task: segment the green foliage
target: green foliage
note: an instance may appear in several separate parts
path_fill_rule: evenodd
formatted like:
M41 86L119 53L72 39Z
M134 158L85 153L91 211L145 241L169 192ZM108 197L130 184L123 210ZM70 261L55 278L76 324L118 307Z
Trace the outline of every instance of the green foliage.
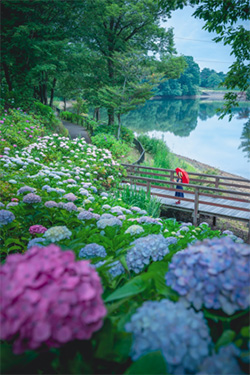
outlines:
M213 1L203 0L198 2L199 4L193 15L205 21L204 29L210 32L216 32L217 36L212 39L216 42L223 42L224 45L231 45L231 54L235 56L235 61L230 67L223 84L228 90L234 90L237 86L241 91L245 91L249 86L250 66L249 62L250 58L250 52L249 48L250 40L250 35L249 30L239 23L243 21L249 21L249 11L250 9L248 0L236 1L238 0L228 1L221 1L217 2ZM232 92L225 94L225 96L227 103L221 110L221 117L224 117L228 113L232 116L231 108L237 104L237 95Z
M119 141L113 136L108 134L102 133L100 133L93 137L92 138L92 143L98 147L100 148L104 148L109 149L114 157L122 157L120 156L125 155L129 152L129 148L127 144L119 140Z
M87 122L87 121L86 117L77 114L72 112L66 111L61 111L60 113L60 117L65 120L74 123L84 126Z
M118 126L117 124L111 125L103 124L99 124L95 123L94 131L94 135L96 135L102 133L109 134L114 136L117 137L118 130ZM134 132L126 127L122 126L121 129L120 133L121 137L120 138L124 141L130 145L132 145L134 137Z
M185 69L178 79L170 79L164 82L159 85L159 90L158 95L171 97L178 96L188 96L195 95L198 93L200 82L200 70L198 64L194 62L193 57L189 56L185 56L183 57L185 64Z

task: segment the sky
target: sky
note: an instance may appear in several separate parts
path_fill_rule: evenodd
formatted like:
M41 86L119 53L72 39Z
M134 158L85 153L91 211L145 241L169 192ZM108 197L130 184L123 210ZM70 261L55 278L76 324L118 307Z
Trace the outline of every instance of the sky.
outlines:
M195 8L187 7L183 8L185 9L173 11L171 18L166 21L168 22L162 22L161 25L166 28L173 27L174 29L174 39L175 45L178 55L184 55L193 56L195 62L199 65L201 70L205 68L213 69L217 72L221 72L227 73L231 64L234 62L234 56L230 56L231 48L230 46L224 46L223 42L216 43L211 40L218 34L214 33L210 33L202 28L206 21L192 17Z

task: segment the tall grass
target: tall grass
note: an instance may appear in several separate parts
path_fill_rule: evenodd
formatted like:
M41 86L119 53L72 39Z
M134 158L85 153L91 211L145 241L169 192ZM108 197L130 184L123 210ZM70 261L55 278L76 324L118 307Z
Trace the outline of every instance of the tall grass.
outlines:
M146 210L149 215L155 218L159 217L161 204L159 200L157 198L150 195L150 191L148 194L145 190L141 189L137 190L135 186L132 185L128 186L128 185L121 188L122 187L117 186L115 193L116 198L121 198L123 202L128 204L132 206L136 206L142 209L142 210Z

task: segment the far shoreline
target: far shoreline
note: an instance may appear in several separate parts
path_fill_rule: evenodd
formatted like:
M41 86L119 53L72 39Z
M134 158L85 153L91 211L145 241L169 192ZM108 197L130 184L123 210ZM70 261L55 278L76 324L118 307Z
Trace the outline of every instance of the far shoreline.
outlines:
M229 91L220 91L201 89L201 93L199 95L185 96L173 96L175 97L169 96L155 96L150 100L162 100L169 99L167 100L173 99L173 100L177 99L186 100L192 100L213 101L219 101L223 102L224 100L224 95ZM249 102L246 98L246 94L241 92L236 92L238 95L238 100L242 102Z

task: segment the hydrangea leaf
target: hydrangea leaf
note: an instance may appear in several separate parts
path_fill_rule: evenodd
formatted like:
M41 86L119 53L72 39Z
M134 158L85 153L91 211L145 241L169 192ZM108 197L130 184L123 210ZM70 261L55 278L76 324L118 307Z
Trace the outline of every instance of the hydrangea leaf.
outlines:
M108 302L127 297L132 296L133 296L144 291L147 287L148 283L147 283L140 277L135 277L135 278L126 283L125 285L120 288L119 288L114 292L109 295L105 300L105 302Z
M156 351L148 354L142 357L135 362L126 370L125 374L135 375L136 374L167 374L167 368L166 363L160 351Z
M215 346L215 349L218 350L221 346L225 346L229 344L234 340L235 336L236 335L234 331L230 330L225 330L217 342Z

